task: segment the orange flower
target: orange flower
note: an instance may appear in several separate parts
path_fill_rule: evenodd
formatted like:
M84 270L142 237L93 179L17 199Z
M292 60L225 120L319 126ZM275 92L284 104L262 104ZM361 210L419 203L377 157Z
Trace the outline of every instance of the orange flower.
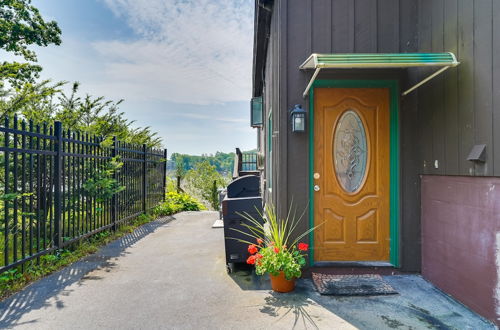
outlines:
M263 257L263 255L262 255L258 253L255 255L256 259L262 259Z
M249 256L246 262L251 265L255 264L256 259L255 255L250 255L252 256Z
M257 244L260 245L263 243L263 240L259 238L257 238Z
M248 252L251 254L255 254L257 251L258 253L258 251L257 247L253 244L252 244L248 246Z
M274 251L275 253L279 253L279 248L278 247L274 247Z

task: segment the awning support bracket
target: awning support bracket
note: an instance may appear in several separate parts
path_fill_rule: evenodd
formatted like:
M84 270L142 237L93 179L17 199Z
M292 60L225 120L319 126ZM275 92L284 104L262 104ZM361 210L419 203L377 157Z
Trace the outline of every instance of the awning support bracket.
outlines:
M439 69L402 93L402 96L407 95L416 89L442 73L451 67L455 67L460 64L453 53L448 52L442 53L351 53L319 54L313 53L299 66L299 70L316 69L303 93L304 98L308 95L318 75L322 69L398 69L418 67L439 67Z
M306 97L308 94L311 87L319 73L321 69L321 67L317 67L314 72L311 79L306 88L303 94L303 98L307 98Z
M402 96L406 96L407 95L416 89L432 79L445 71L449 68L451 67L449 66L444 66L432 74L428 76L424 79L422 80L418 83L413 86L402 93Z

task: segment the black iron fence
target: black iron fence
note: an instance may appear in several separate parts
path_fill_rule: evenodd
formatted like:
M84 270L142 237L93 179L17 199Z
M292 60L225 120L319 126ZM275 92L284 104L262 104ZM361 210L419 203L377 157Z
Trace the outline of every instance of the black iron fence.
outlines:
M165 198L166 151L122 142L115 139L107 141L102 138L63 129L61 122L55 122L54 126L38 125L15 118L11 121L7 118L0 128L0 163L4 165L0 169L0 273L58 249L107 229L115 229L161 202Z

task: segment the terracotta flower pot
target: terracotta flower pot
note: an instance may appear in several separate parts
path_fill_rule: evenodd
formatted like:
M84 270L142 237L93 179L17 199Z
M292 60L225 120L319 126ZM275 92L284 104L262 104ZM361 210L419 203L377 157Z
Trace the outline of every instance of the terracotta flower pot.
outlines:
M273 276L271 273L270 276L272 289L277 292L281 292L284 293L293 291L295 287L295 278L291 279L292 280L287 280L283 271L280 271L280 274L277 276Z

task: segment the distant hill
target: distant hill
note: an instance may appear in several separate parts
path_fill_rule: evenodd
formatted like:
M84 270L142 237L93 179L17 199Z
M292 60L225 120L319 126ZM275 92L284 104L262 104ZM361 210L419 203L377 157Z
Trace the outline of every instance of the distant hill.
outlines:
M196 163L208 160L210 164L215 166L217 171L223 175L225 175L228 173L232 173L233 170L235 153L234 152L228 153L221 152L217 152L214 154L192 155L176 153L173 153L170 158L167 165L167 170L175 171L176 164L179 158L183 162L184 166L184 170L188 171L194 167ZM256 152L256 150L246 151L247 152Z

